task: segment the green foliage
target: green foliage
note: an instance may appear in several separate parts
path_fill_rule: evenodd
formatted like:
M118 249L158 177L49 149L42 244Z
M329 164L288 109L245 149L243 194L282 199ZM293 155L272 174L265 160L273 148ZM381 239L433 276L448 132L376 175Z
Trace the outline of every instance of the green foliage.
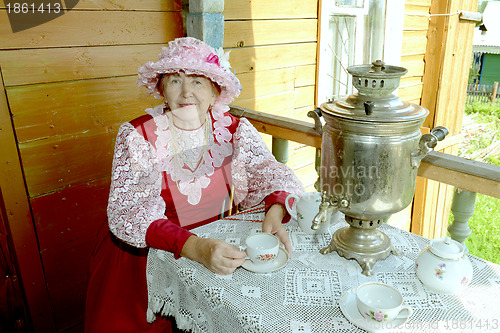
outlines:
M465 114L477 114L481 117L485 116L489 116L496 117L498 120L500 117L500 103L490 104L491 103L473 102L468 102L465 106ZM475 120L478 122L485 122L491 118L481 118Z
M470 218L469 223L472 233L465 241L470 253L476 256L495 263L500 264L500 199L495 198L481 194L477 194L475 210L474 215ZM474 115L474 119L476 123L487 123L490 130L488 135L479 135L470 139L468 147L466 151L461 151L461 155L468 155L491 144L493 140L500 140L500 104L495 104L474 102L466 104L465 112L470 115ZM500 156L489 156L486 161L491 164L500 165ZM450 222L453 217L450 216Z
M471 84L476 82L476 79L478 79L480 75L479 73L480 69L480 64L475 61L473 59L469 69L468 84Z
M469 226L473 233L467 238L465 242L469 250L469 253L500 265L500 199L495 198L480 194L477 194L475 213L469 221Z

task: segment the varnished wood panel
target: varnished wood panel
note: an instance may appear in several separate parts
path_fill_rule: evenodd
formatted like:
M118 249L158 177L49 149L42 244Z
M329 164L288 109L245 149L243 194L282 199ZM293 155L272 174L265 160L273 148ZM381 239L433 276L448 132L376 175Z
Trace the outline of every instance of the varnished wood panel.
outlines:
M427 47L427 39L425 33L417 32L403 32L402 52L402 56L415 55L421 55L425 54Z
M411 205L410 205L405 208L399 212L396 213L392 215L386 223L390 225L403 230L410 231L411 221L411 213L412 209Z
M224 47L228 48L278 44L286 44L302 42L315 42L317 38L317 19L293 19L291 20L255 20L233 21L226 21L224 27Z
M6 87L18 85L45 83L74 80L100 78L130 75L137 75L137 69L148 61L156 61L161 50L165 44L146 44L142 45L121 45L86 47L25 49L17 50L6 50L0 51L0 61ZM29 67L25 64L29 58ZM167 35L166 39L171 37Z
M64 138L53 138L71 134L85 136L86 131L101 128L106 128L121 122L128 121L144 113L144 109L161 103L147 94L145 88L136 86L137 76L128 76L102 79L75 81L46 84L21 86L8 88L7 92L17 134L17 138L20 143L25 143L36 140L50 138L54 141L65 140Z
M316 83L316 66L314 65L308 65L304 66L297 66L295 69L295 87L298 87L310 85L315 85Z
M13 129L3 82L0 74L0 186L2 190L8 225L17 263L27 302L30 309L31 320L36 330L42 332L53 332L55 328L49 302L49 296L45 282L43 267L40 257L37 243L36 234L33 224L23 176L23 172L18 154L14 129Z
M317 175L315 171L314 173L314 169L311 164L310 166L306 166L302 168L298 169L294 171L297 176L301 181L303 183L304 187L307 187L313 185L316 181L318 176Z
M296 169L302 168L315 163L315 160L316 148L304 146L297 149L295 149L291 155L292 158L293 156L293 161L286 164L290 167L295 170Z
M109 174L107 177L77 185L42 196L30 200L30 202L37 231L40 249L43 252L52 247L67 245L77 239L85 237L91 237L95 238L98 228L103 222L106 217L106 211L110 182Z
M281 93L294 90L294 83L295 69L291 67L289 68L285 68L273 70L243 73L238 75L237 76L243 88L238 99L242 99L257 98L261 96Z
M398 91L398 96L403 100L411 100L416 99L421 97L422 90L423 88L423 84L421 83L417 83L419 84L409 85L411 86L400 87Z
M425 62L424 61L424 54L421 54L417 55L411 55L402 57L401 62L401 66L402 66L408 69L408 73L402 78L402 80L411 77L423 77L424 71Z
M237 100L232 104L242 107L262 112L279 114L287 111L293 109L294 97L293 91L284 92L276 94L261 96L256 98L240 99Z
M26 313L28 308L23 293L20 278L17 272L15 261L15 255L11 240L10 231L7 227L8 220L1 187L0 190L0 253L2 254L0 257L0 332L8 332L17 333L26 332L29 326Z
M422 1L421 3L409 3L407 0L405 3L405 10L404 8L405 15L416 15L420 16L425 17L425 15L429 15L430 3L428 4ZM424 31L427 28L423 28Z
M400 82L400 88L403 87L412 86L423 83L422 82L422 77L420 76L413 76L409 77L403 77Z
M411 14L416 14L418 15L405 15L404 26L404 30L409 31L426 31L428 27L429 23L429 19L426 16L418 14L426 14L425 12L419 12L411 12Z
M232 0L230 1L225 1L223 14L226 20L249 19L270 19L293 18L317 18L318 6L318 2L316 1L290 0L285 2L281 1L257 0Z
M314 101L311 100L309 105L306 105L302 107L295 108L290 112L289 117L295 119L311 123L315 123L313 119L307 116L308 112L315 109L315 105L311 103Z
M109 190L109 177L72 187L30 200L37 229L37 232L49 290L51 297L51 303L54 310L56 325L61 330L68 328L83 320L84 307L89 263L95 244L98 229L105 223L107 202Z
M79 135L69 135L28 142L19 145L28 191L31 198L59 189L107 176L110 174L114 147L114 140L116 136L118 125L108 128L98 128Z
M299 87L295 89L295 98L294 107L297 108L305 106L309 106L314 104L314 99L315 87L313 86L306 86L302 87Z
M237 73L242 73L289 67L307 65L311 65L316 63L316 43L304 43L300 44L280 45L246 48L240 48L232 49L231 54L231 64Z
M51 248L41 254L45 270L48 289L51 296L51 303L54 314L54 319L60 333L83 321L86 289L88 278L88 268L94 245L95 237L86 236L86 237L74 239L71 243Z
M0 39L0 49L37 48L68 46L84 46L130 44L165 43L177 36L182 35L182 17L180 12L153 12L131 11L70 11L53 20L32 28L12 33L7 15L5 10L0 10L0 36L6 36ZM30 66L30 59L21 59L25 66Z

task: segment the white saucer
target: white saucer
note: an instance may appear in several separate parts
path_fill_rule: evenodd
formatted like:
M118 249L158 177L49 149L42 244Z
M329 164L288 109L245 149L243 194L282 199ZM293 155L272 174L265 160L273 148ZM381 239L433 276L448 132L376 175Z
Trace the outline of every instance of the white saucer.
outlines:
M242 266L244 268L249 271L257 273L269 273L280 269L286 265L289 259L289 256L286 250L280 247L280 250L276 259L269 263L258 265L254 264L251 260L247 259Z
M357 307L356 300L356 289L351 289L342 295L339 301L339 305L342 312L347 319L354 325L369 332L377 333L382 332L387 332L400 326L404 324L408 320L408 316L403 317L399 317L390 322L384 323L385 322L379 323L369 319L364 318L359 311Z

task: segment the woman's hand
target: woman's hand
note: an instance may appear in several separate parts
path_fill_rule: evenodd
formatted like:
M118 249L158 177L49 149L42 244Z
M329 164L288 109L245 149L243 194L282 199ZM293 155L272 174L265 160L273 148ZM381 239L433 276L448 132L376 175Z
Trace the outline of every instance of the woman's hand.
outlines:
M187 240L184 245L180 254L184 257L194 260L202 264L214 273L222 275L229 275L238 267L242 265L245 261L246 253L227 243L219 240L207 238L202 238L192 235Z
M285 215L285 212L283 208L280 204L273 204L268 210L264 219L262 223L262 231L268 233L276 235L284 245L286 249L290 256L292 250L290 240L287 232L282 222Z

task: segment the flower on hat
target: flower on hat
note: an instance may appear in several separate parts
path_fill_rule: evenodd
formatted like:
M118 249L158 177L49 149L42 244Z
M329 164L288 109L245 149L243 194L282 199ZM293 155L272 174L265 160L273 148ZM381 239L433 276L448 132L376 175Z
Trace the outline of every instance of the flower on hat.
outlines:
M219 63L220 67L224 69L227 72L231 72L230 67L231 69L231 66L229 62L230 51L226 52L221 48L220 48L216 50L216 55L217 55L219 59Z

